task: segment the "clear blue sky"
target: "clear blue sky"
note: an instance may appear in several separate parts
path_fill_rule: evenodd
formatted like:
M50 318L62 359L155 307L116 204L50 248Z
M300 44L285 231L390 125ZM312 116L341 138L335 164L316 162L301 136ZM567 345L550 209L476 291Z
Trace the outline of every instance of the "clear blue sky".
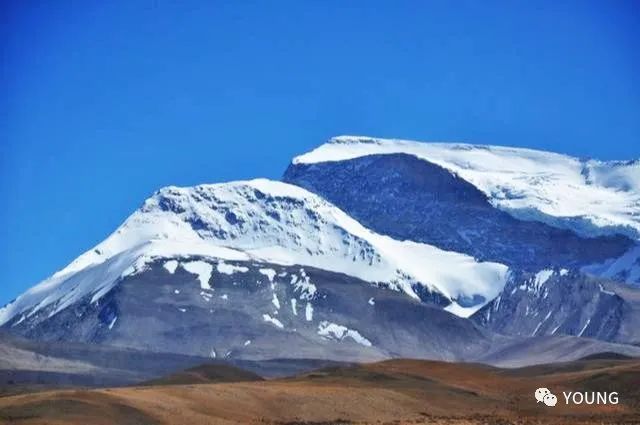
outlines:
M153 191L168 184L187 185L264 176L278 179L293 156L336 134L360 134L417 139L525 146L606 159L640 158L640 4L636 1L382 1L200 1L26 1L3 2L0 6L0 200L0 305L61 267L111 233Z

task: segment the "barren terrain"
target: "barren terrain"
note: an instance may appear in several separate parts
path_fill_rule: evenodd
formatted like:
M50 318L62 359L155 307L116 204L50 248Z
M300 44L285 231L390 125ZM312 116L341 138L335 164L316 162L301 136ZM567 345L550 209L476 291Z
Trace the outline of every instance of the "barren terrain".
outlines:
M399 424L640 424L640 360L604 357L573 362L514 369L502 369L476 364L460 364L414 360L393 360L350 367L327 368L286 379L262 380L257 376L228 368L218 371L219 365L201 367L141 386L106 389L48 391L0 398L0 422L10 424L93 424L97 425L188 424L376 424L380 423ZM562 390L573 391L619 391L620 403L616 405L565 405ZM551 408L534 402L533 391L539 387L547 387L559 396L558 406Z

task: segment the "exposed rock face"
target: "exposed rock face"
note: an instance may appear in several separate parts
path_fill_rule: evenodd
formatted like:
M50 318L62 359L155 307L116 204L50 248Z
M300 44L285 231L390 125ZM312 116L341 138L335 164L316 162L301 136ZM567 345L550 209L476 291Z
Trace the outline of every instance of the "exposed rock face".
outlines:
M14 332L38 340L88 342L106 345L228 359L310 358L352 360L371 360L397 356L453 360L471 358L487 351L491 345L492 335L469 321L415 300L401 293L377 287L347 276L315 269L246 262L226 262L200 258L165 260L154 262L143 272L126 277L107 294L92 304L89 297L52 316L50 312L54 307L43 309L26 319L16 318L5 326ZM212 273L205 280L210 289L204 289L199 275L188 271L188 265L197 262L211 265Z
M473 315L472 320L484 327L503 334L523 336L560 335L570 335L600 339L601 340L636 344L640 342L640 330L635 326L640 318L640 291L632 288L601 279L588 277L582 274L565 270L544 270L536 274L528 273L514 273L500 295Z
M633 244L629 238L619 235L588 238L579 236L571 230L561 229L539 222L519 220L492 205L484 194L473 185L444 168L414 156L401 154L371 155L340 161L291 164L283 176L284 181L298 185L319 194L373 230L400 239L409 239L434 245L443 249L469 254L479 259L500 262L514 268L534 271L549 266L570 268L603 261L624 254Z

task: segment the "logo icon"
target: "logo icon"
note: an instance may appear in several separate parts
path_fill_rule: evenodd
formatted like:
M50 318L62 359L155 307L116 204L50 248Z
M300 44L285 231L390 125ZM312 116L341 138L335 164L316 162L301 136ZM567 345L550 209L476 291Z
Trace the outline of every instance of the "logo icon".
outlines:
M537 403L543 403L547 406L552 407L557 404L557 397L553 394L552 394L550 390L546 388L538 388L534 393Z

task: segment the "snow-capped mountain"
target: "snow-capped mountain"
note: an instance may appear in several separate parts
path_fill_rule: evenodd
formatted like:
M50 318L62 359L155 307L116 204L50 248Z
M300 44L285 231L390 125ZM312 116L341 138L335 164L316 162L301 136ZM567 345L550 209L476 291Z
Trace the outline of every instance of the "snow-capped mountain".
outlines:
M0 310L0 328L37 340L86 342L190 355L244 359L263 359L285 357L366 360L394 357L420 357L451 360L492 361L497 353L515 364L536 363L511 346L524 347L530 337L543 335L559 354L567 344L575 346L574 336L601 339L578 342L590 353L604 348L629 354L638 348L615 345L638 341L635 330L639 290L605 280L640 281L638 162L607 163L524 149L456 144L435 144L345 136L332 139L313 151L295 158L280 182L262 179L187 187L165 187L154 194L108 238Z
M413 298L434 301L459 314L469 315L473 310L463 309L456 300L477 298L488 301L498 294L505 282L507 267L498 263L478 262L466 255L446 251L421 243L395 240L372 232L320 197L296 186L265 180L196 186L192 188L167 187L157 192L126 220L123 225L104 241L40 284L31 289L0 311L0 324L6 323L18 314L32 315L44 307L54 305L51 316L89 294L95 303L124 277L141 272L154 259L199 256L238 261L258 261L286 265L303 265L344 274L400 291Z
M513 268L535 271L548 267L578 269L634 283L639 281L640 265L637 261L640 201L640 162L605 162L581 160L558 154L525 149L457 144L426 143L346 136L336 138L306 154L296 157L285 173L284 180L319 194L372 230L400 239L408 239L467 254L482 260L499 262Z
M348 160L365 156L400 153L414 156L440 166L456 174L482 191L494 205L522 219L533 219L568 228L586 235L598 235L612 233L623 233L637 239L640 234L640 161L610 161L584 160L560 154L521 148L444 143L423 143L411 141L353 136L342 136L334 138L312 151L294 158L293 164L308 164Z

